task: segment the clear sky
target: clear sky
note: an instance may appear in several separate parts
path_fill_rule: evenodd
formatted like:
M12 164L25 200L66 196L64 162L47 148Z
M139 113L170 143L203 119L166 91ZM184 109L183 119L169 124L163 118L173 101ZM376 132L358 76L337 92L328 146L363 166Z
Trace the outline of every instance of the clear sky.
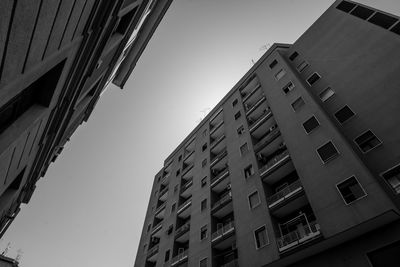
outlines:
M101 99L88 122L79 128L56 161L49 169L45 177L38 182L36 191L28 205L24 205L20 213L0 243L0 250L11 242L10 256L15 256L17 249L22 249L21 267L69 267L74 266L97 267L126 267L133 266L154 176L162 168L164 160L194 128L199 122L204 110L213 108L252 65L252 59L257 60L265 51L262 47L275 42L292 43L335 1L331 0L174 0L123 90L111 86ZM359 0L360 2L400 16L400 0Z

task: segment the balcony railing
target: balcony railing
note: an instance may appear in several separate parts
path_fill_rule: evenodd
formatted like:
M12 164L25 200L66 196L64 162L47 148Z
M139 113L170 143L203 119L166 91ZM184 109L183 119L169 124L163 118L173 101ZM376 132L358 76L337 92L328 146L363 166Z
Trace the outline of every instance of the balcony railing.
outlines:
M187 259L188 257L188 249L185 250L185 251L172 258L171 262L171 266L172 266Z
M166 173L163 177L161 181L161 183L163 183L167 180L170 175L170 173Z
M229 192L216 202L214 204L212 208L212 210L214 210L218 209L225 204L231 201L232 200L232 196L231 192Z
M152 231L153 233L156 232L162 228L162 221L161 221L155 225L153 225L153 227Z
M221 267L239 267L238 260L239 259L235 259L227 263L221 265Z
M147 255L148 258L158 253L159 249L159 244L156 245L148 250Z
M189 181L185 183L182 187L181 192L183 192L187 189L192 186L193 182L193 179L190 179Z
M191 170L194 166L194 164L192 163L188 165L183 169L183 173L182 176L183 176Z
M215 139L211 142L210 147L211 149L217 145L215 144L217 144L222 141L225 137L225 136L223 133L222 135Z
M176 228L175 234L175 238L179 237L180 236L190 230L190 222L186 222L184 225L177 229Z
M162 203L159 207L156 208L155 213L156 214L158 214L161 210L165 208L166 204L166 202Z
M284 188L273 195L269 197L267 201L270 207L279 202L291 196L296 192L300 191L302 189L302 185L300 181L301 180L298 180L296 181Z
M320 228L319 224L314 221L306 225L299 226L296 230L277 238L277 244L280 252L286 250L295 246L300 245L309 240L320 235Z
M266 101L266 97L264 96L263 96L258 100L254 103L254 104L250 106L246 106L245 112L246 110L246 115L248 115L254 111L265 99Z
M248 98L256 92L260 86L259 82L249 93L243 92L241 92L242 98L243 100L241 101L246 102Z
M194 153L194 150L190 151L185 150L187 151L185 151L184 161Z
M210 127L210 134L211 134L223 124L224 122L222 119L221 121L214 125L211 124Z
M254 129L259 128L256 126L258 126L260 122L266 118L271 114L272 114L271 110L270 109L266 109L256 120L251 122L249 126L250 132L254 131Z
M285 150L285 151L281 153L272 159L267 162L260 170L261 175L263 175L271 169L278 164L285 158L289 156L289 154L288 150Z
M212 178L210 182L211 186L213 186L215 182L222 178L222 177L226 177L229 173L229 171L228 167L225 167L224 169L219 172L216 176Z
M191 204L192 199L190 198L188 199L178 207L178 211L177 212L179 213L185 209L185 208Z
M161 196L165 194L167 191L168 193L168 186L164 188L159 191L159 196Z
M267 144L269 143L279 135L280 135L280 132L276 125L275 125L269 129L268 133L262 138L254 145L254 151L258 151Z
M227 150L225 149L217 155L212 158L210 163L211 167L213 165L221 159L225 157L227 154Z
M232 222L230 222L226 224L213 233L212 232L211 238L212 242L213 242L225 235L231 233L234 229L234 223Z

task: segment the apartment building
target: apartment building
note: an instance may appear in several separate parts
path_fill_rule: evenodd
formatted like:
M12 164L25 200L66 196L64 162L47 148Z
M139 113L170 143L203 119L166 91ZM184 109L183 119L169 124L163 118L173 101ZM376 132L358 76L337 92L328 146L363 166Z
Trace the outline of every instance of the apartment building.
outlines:
M24 1L19 0L0 1L0 233L1 237L19 212L21 203L28 203L35 188L36 181L45 174L48 167L57 157L76 129L88 119L101 94L111 81L122 88L151 37L172 1L172 0L41 0Z
M340 0L335 2L294 44L274 44L191 133L171 154L155 177L134 266L212 266L217 267L246 266L399 266L400 236L400 97L400 17L353 2Z

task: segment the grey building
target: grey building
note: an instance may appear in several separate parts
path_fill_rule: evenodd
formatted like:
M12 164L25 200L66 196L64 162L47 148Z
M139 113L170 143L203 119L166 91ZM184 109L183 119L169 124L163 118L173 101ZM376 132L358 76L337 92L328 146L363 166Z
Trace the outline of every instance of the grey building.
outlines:
M350 1L337 1L293 44L274 44L207 116L171 154L155 177L136 258L135 266L339 266L399 266L400 236L400 115L400 21L399 17Z

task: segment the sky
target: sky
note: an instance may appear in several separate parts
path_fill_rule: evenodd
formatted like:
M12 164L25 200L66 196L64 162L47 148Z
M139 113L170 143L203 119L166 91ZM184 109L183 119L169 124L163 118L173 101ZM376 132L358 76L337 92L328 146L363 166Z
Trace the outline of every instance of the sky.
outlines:
M15 257L18 249L22 250L20 267L68 267L72 266L99 267L124 267L133 266L139 242L154 176L162 167L165 159L195 127L210 109L214 107L233 86L265 51L265 47L275 43L292 43L335 1L331 0L174 0L147 47L123 90L112 85L102 96L89 120L76 131L62 153L50 167L46 175L37 184L37 188L29 204L21 206L21 211L0 242L0 251L10 242L9 256ZM400 0L359 0L365 4L400 16Z

